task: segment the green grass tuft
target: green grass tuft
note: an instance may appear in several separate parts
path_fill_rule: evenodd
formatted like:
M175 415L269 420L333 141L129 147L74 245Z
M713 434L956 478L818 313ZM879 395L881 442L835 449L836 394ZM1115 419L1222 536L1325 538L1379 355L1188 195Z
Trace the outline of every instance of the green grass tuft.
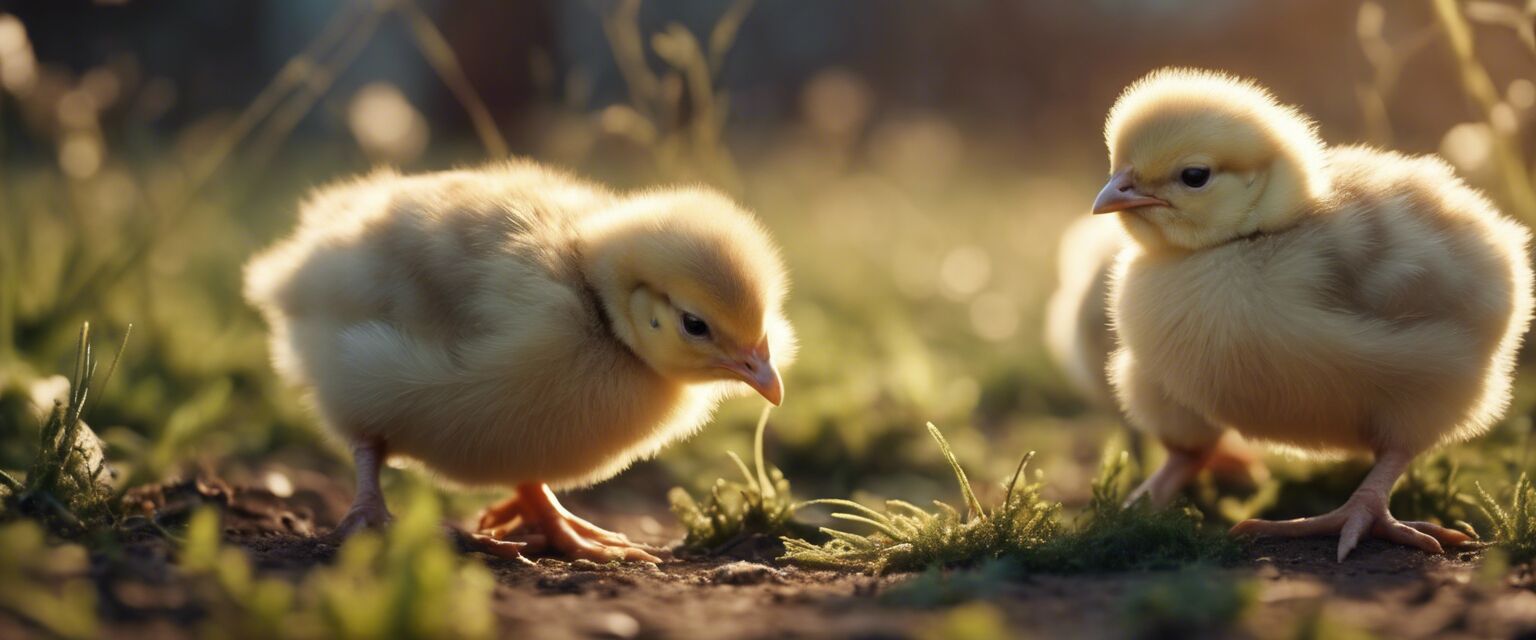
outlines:
M1480 483L1474 484L1479 497L1479 505L1485 517L1491 524L1491 542L1500 548L1508 562L1514 564L1524 564L1536 559L1536 488L1526 474L1522 473L1510 489L1503 503L1483 489Z
M440 503L425 482L415 484L402 518L381 535L370 531L350 538L341 548L333 565L309 573L297 584L281 578L257 576L243 550L220 545L221 528L217 511L207 507L195 514L189 524L179 563L180 573L198 586L193 591L206 615L201 624L202 636L310 638L492 638L497 632L492 603L495 579L482 564L461 557L442 533Z
M1053 573L1075 573L1175 568L1195 563L1224 565L1241 559L1241 545L1223 532L1203 527L1204 517L1199 510L1186 504L1163 509L1152 508L1143 501L1128 505L1124 503L1129 463L1126 454L1107 457L1093 485L1091 503L1075 528L1018 557L1018 561L1028 570Z
M752 536L766 536L772 538L799 532L793 518L797 505L793 500L789 483L780 470L766 465L764 453L764 437L770 410L765 408L757 424L754 445L754 469L750 469L733 451L727 453L740 471L741 481L718 479L702 501L696 500L682 487L675 487L669 493L671 509L687 531L683 546L686 550L708 553L719 553Z
M953 470L967 505L967 514L942 501L935 501L936 513L901 500L888 500L882 512L849 500L831 499L812 501L847 509L831 514L834 518L870 526L875 532L865 535L823 527L822 531L832 538L821 546L799 539L786 538L784 560L807 565L875 572L920 570L927 567L971 566L994 558L1023 556L1060 535L1056 517L1061 505L1044 500L1040 494L1042 484L1035 482L1020 483L1033 452L1023 458L1009 483L1002 505L988 513L980 504L952 451L938 428L929 422L928 430Z
M67 399L56 402L42 426L35 455L27 473L20 479L0 470L0 483L6 491L0 505L5 516L21 515L38 518L56 532L77 535L96 529L115 520L116 502L109 471L100 441L84 420L98 364L91 345L89 323L81 327L74 370ZM104 386L116 368L127 342L126 334L99 387Z
M977 500L961 467L940 431L929 422L928 430L953 470L967 506L967 514L942 501L935 501L935 513L904 501L890 499L882 512L848 500L834 499L814 501L846 509L831 517L870 526L874 531L865 535L828 528L821 529L833 539L821 545L787 538L784 560L813 566L874 572L911 571L937 567L966 567L1002 559L1027 572L1072 573L1173 567L1191 563L1227 564L1240 558L1240 546L1222 533L1203 529L1201 512L1190 507L1156 510L1142 504L1122 506L1128 461L1126 454L1110 458L1101 470L1088 511L1073 528L1059 524L1060 504L1042 499L1042 482L1021 482L1032 453L1025 456L1007 485L1002 505L988 512Z

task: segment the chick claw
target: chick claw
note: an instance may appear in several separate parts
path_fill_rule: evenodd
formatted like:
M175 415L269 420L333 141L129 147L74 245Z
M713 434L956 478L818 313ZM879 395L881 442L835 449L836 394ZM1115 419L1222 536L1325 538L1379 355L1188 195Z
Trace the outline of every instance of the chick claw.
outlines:
M481 552L496 557L527 562L524 553L529 545L524 542L503 540L479 533L466 533L464 540L464 547L468 550Z
M333 531L332 536L339 540L344 540L364 530L373 529L382 529L388 526L393 519L382 500L376 501L361 500L351 507Z
M1442 554L1446 546L1455 547L1471 542L1472 538L1465 533L1426 522L1397 520L1387 510L1385 497L1374 497L1378 494L1357 494L1339 508L1321 516L1284 521L1246 520L1230 529L1230 535L1303 537L1327 535L1337 533L1340 537L1337 555L1337 562L1343 562L1368 531L1374 537L1398 544L1417 548L1432 554Z
M477 535L520 544L526 553L550 549L573 559L584 559L596 562L625 561L662 562L647 547L631 541L622 534L606 530L572 514L561 506L546 485L521 485L513 496L486 509L479 518Z

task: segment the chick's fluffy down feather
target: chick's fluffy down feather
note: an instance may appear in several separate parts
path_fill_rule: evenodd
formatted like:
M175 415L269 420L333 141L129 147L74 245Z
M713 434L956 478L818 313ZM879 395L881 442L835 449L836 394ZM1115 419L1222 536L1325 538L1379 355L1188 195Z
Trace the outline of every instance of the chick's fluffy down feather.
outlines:
M1172 444L1203 446L1219 434L1219 425L1236 426L1244 435L1309 452L1398 449L1416 451L1482 434L1509 402L1514 356L1532 313L1531 273L1527 255L1528 233L1455 177L1443 161L1360 148L1330 148L1326 162L1334 190L1284 232L1258 234L1192 253L1161 254L1134 247L1121 254L1112 286L1112 312L1123 346L1111 367L1117 391L1132 420Z
M526 162L410 177L386 171L320 190L303 206L300 227L293 236L252 261L247 271L247 297L263 311L272 329L271 348L276 369L292 383L309 389L326 425L349 442L372 439L386 442L390 453L414 458L448 479L466 484L541 482L565 488L599 482L703 424L727 388L726 383L680 384L655 373L615 336L582 268L580 222L621 200L605 190ZM780 364L792 354L792 346L780 346ZM688 196L706 200L719 197L702 192Z

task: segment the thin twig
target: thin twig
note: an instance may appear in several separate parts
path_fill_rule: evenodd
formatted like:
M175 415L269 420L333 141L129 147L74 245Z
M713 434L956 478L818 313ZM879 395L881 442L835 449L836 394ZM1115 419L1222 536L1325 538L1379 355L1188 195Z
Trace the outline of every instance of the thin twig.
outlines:
M301 53L288 60L275 77L260 91L256 97L219 136L200 161L193 166L189 181L194 194L208 181L227 160L242 141L253 132L260 123L280 106L284 97L302 85L314 75L315 69L327 52L337 46L350 31L348 27L356 24L362 16L359 10L374 11L367 0L349 2L338 11Z
M3 470L0 470L0 484L3 484L14 493L19 493L24 490L24 485L8 473Z
M196 208L193 204L242 142L246 139L283 104L282 99L298 87L315 87L314 77L327 70L318 62L331 48L348 46L347 41L337 42L348 35L355 34L359 26L377 26L379 12L369 0L358 0L341 9L301 53L286 64L214 142L208 151L190 168L187 184L169 206L157 207L147 196L140 198L148 211L160 210L147 232L114 263L103 265L74 284L55 306L56 316L66 317L82 307L92 291L121 279L151 254L154 248ZM327 73L332 80L341 69L336 67ZM366 12L354 16L353 8L369 8ZM293 128L289 125L279 130L284 135ZM268 139L274 130L268 126Z
M126 328L122 339L105 375L99 384L99 389L104 390L112 378L124 353L133 328L133 324L129 323ZM92 415L88 411L87 416Z
M772 410L771 406L765 405L755 430L754 459L757 475L756 481L759 485L759 493L765 503L775 497L775 490L766 470L764 447L764 438L769 416Z
M510 156L510 149L489 109L473 87L449 43L442 33L413 0L399 0L398 8L410 26L418 48L470 117L477 134L489 155L496 159Z
M256 166L264 166L274 157L281 144L329 90L341 74L352 65L370 41L383 20L383 10L375 10L364 15L338 47L326 64L316 66L309 75L302 89L291 96L289 100L267 120L265 128L252 143L249 155Z
M1465 92L1477 108L1490 128L1492 145L1498 169L1511 205L1524 220L1531 221L1536 220L1536 190L1533 186L1524 156L1512 132L1501 130L1496 113L1503 102L1489 72L1476 57L1470 25L1455 0L1433 0L1435 13L1447 36L1456 59Z

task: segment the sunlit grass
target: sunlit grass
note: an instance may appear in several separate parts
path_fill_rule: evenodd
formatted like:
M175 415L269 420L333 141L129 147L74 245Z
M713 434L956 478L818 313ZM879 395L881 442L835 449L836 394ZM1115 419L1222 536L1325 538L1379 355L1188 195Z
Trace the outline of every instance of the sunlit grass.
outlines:
M1536 559L1536 488L1526 474L1522 473L1514 483L1507 489L1503 500L1497 499L1478 484L1476 488L1479 498L1479 505L1491 525L1491 541L1502 551L1504 559L1513 564L1524 564Z
M771 539L800 532L804 527L795 524L793 519L798 506L791 493L790 484L780 470L766 464L763 448L770 409L764 408L755 431L753 468L749 468L735 452L727 452L740 473L741 481L717 479L703 500L696 500L682 487L674 487L668 495L672 511L687 530L683 546L687 550L709 553L725 551L752 536L765 536Z
M282 578L257 576L243 550L222 545L219 513L208 506L194 514L188 526L178 565L181 575L196 585L192 594L208 613L199 625L206 636L310 638L485 638L496 636L496 621L492 609L493 576L482 564L459 556L445 537L438 500L425 484L417 483L398 520L382 535L370 532L352 537L338 550L335 564L309 572L296 584Z
M86 576L89 566L87 550L78 545L60 545L49 542L41 525L27 519L0 525L0 610L34 625L50 637L73 639L99 637L96 588Z
M1001 559L1027 572L1068 573L1168 568L1192 563L1219 564L1234 562L1240 555L1239 545L1221 532L1204 529L1202 515L1190 506L1157 510L1140 503L1124 505L1127 456L1123 454L1107 459L1094 486L1092 502L1071 527L1060 523L1061 505L1041 498L1043 481L1022 481L1033 453L1026 455L1004 487L1002 503L989 511L977 500L964 471L941 432L930 422L927 427L954 473L963 501L961 508L936 500L934 512L902 500L888 500L880 511L849 500L827 499L811 502L843 508L831 517L873 528L867 535L825 527L821 530L833 539L821 545L787 538L785 560L810 565L871 572L910 571L935 567L966 567Z
M115 514L115 495L101 441L85 422L92 391L100 392L115 370L127 342L127 335L99 384L95 385L98 363L91 344L89 324L80 329L75 365L66 400L56 400L41 428L30 468L21 479L0 470L0 483L5 491L3 503L4 515L25 515L38 518L54 529L76 535L110 524Z
M1093 485L1091 501L1072 529L1017 559L1028 570L1057 573L1099 572L1175 568L1192 564L1221 565L1234 563L1241 558L1241 546L1219 528L1205 527L1203 514L1192 506L1182 503L1163 509L1154 508L1141 501L1127 505L1125 499L1128 489L1128 455L1121 453L1106 459Z
M821 546L798 539L786 538L784 560L808 565L875 572L910 571L929 567L971 565L1002 557L1020 557L1056 538L1060 534L1055 517L1061 506L1041 499L1039 482L1021 482L1032 454L1025 456L1006 485L1006 495L999 506L988 511L977 500L964 471L938 428L929 422L928 430L951 467L964 500L961 508L936 500L932 512L904 500L888 500L880 511L846 499L824 499L810 502L842 508L831 517L867 526L875 530L867 535L825 527L821 531L832 538Z
M1441 451L1411 466L1391 496L1391 512L1403 519L1431 521L1441 525L1460 529L1476 536L1477 532L1472 523L1486 521L1478 506L1477 496L1466 488L1461 462Z

